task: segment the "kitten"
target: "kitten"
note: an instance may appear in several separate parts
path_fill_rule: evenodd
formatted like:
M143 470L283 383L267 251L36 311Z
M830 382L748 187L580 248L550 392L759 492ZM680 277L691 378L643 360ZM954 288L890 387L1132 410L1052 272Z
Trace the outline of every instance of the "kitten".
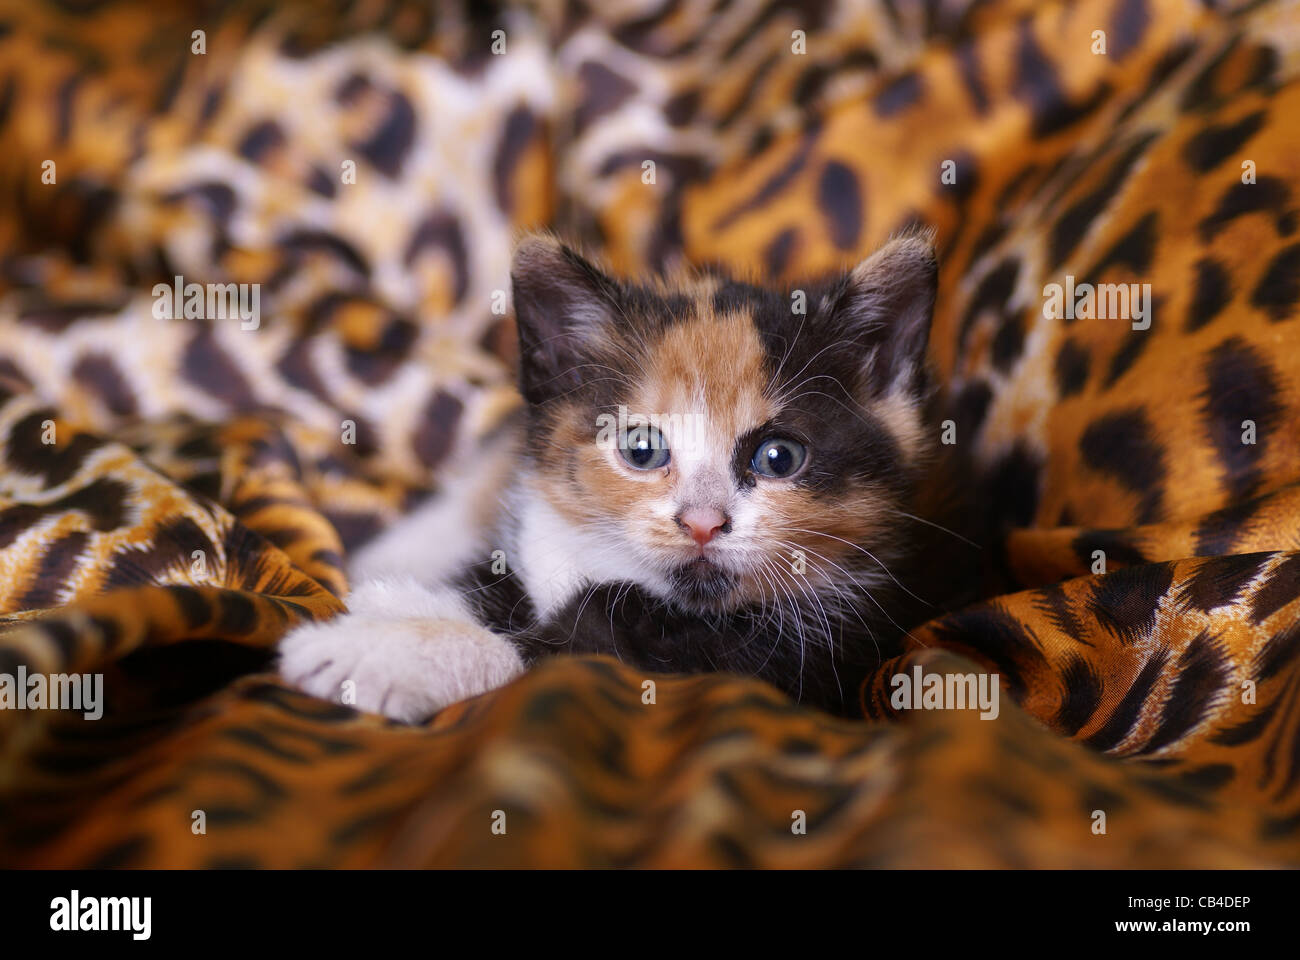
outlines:
M647 672L730 672L761 677L798 699L837 712L851 712L866 671L898 650L906 629L946 604L922 601L913 590L962 584L971 553L932 520L934 504L953 504L954 466L937 461L939 433L925 360L936 287L935 257L927 236L911 234L895 239L842 277L781 293L710 274L644 286L618 282L548 235L527 238L517 247L512 274L524 410L479 466L490 478L463 477L437 502L398 525L358 555L347 615L295 629L281 644L281 674L305 691L336 700L351 680L356 705L409 722L506 683L544 654L606 653Z

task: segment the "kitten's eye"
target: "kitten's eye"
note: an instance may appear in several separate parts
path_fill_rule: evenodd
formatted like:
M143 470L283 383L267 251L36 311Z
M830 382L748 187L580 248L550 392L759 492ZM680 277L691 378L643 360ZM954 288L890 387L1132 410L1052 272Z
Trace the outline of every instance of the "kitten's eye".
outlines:
M752 459L752 466L755 472L761 475L774 478L785 478L798 471L806 459L806 450L802 444L786 438L775 437L764 440L757 449Z
M645 470L657 469L666 465L670 458L670 453L661 432L652 426L640 425L628 430L620 452L627 463L636 469Z

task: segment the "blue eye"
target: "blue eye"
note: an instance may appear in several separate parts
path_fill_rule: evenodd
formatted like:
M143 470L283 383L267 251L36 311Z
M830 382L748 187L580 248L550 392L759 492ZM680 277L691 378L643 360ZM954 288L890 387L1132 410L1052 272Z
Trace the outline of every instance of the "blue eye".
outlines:
M625 461L631 466L640 470L653 470L664 466L669 462L670 454L666 442L659 430L651 426L641 425L629 429L620 450Z
M753 470L760 475L773 478L786 478L797 472L806 460L806 448L796 441L778 437L765 439L759 446L753 456L751 463Z

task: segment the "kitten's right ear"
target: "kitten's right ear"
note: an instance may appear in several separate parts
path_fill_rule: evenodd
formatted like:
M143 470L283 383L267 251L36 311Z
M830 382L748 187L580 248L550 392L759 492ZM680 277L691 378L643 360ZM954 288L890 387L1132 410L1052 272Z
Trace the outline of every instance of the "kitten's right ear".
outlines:
M867 390L875 397L899 388L916 392L923 388L927 349L937 288L937 268L932 231L918 230L898 235L858 265L847 276L833 314L863 352L862 376Z
M588 362L601 351L615 312L616 287L613 282L582 257L549 235L537 234L522 239L516 247L512 268L513 300L519 339L520 390L530 404L538 404L578 388L591 374Z

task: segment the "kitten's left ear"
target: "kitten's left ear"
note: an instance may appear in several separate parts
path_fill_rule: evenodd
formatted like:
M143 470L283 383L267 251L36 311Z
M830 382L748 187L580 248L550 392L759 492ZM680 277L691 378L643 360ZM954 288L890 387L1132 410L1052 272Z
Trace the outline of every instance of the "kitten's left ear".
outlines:
M937 266L931 232L919 232L897 237L856 266L845 280L833 309L833 318L865 352L862 367L864 387L872 397L900 390L918 393L924 388L926 355L937 287Z
M588 261L549 234L535 234L522 239L516 247L511 270L514 307L519 340L519 386L526 399L534 405L573 391L589 378L591 363L598 355L610 331L617 294L615 284Z

